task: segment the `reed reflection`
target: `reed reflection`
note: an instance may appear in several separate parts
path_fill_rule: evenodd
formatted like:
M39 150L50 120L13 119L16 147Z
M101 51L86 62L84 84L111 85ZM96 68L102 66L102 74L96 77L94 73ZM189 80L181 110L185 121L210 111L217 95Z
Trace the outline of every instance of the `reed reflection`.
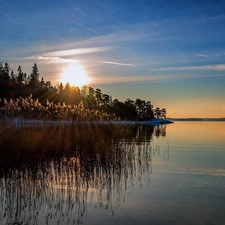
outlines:
M59 224L64 221L67 224L76 224L81 223L88 207L104 208L110 210L113 215L113 207L125 201L125 197L129 187L142 186L144 181L149 183L152 169L152 157L160 151L159 146L153 147L151 140L156 131L153 127L142 126L134 127L129 126L120 128L119 130L123 130L122 136L118 134L118 128L114 128L116 132L108 138L102 139L96 139L93 143L86 145L79 139L72 145L70 142L71 149L66 151L59 157L49 158L45 160L36 160L34 164L24 162L19 167L11 166L4 167L8 170L2 171L0 181L0 223L7 224L38 224L44 217L46 225L53 220ZM70 134L70 138L74 138L75 128L69 130L64 130L65 134ZM95 128L91 131L99 134L105 129L110 129L105 127ZM142 140L138 143L136 140ZM109 145L109 139L111 140Z

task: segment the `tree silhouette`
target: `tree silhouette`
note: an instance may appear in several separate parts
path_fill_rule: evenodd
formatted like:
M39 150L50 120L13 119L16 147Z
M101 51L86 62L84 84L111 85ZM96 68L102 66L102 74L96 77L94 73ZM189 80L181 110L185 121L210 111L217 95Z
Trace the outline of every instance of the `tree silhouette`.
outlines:
M104 105L108 105L110 101L110 96L106 94L103 94L102 97L102 101Z
M11 70L8 63L5 63L5 65L3 69L3 70L2 74L3 72L2 76L3 80L7 81L6 82L10 81L10 70Z
M37 87L39 83L39 73L38 68L36 63L35 62L33 68L32 66L32 71L30 77L30 85L32 86L36 86Z
M161 118L167 119L166 118L166 108L162 108L161 111Z
M154 115L156 118L160 118L161 115L161 111L159 107L156 107L154 110Z
M20 65L19 64L18 71L17 69L18 73L17 78L16 79L19 85L21 86L25 80L24 77L24 72L23 74L22 69Z
M16 78L14 74L14 71L12 69L11 73L10 78L12 82L16 82Z
M65 86L65 88L61 82L57 87L52 87L50 81L45 82L43 77L39 81L39 71L36 63L33 65L31 74L27 78L26 73L22 72L22 67L19 65L16 76L7 62L3 65L0 61L0 102L1 106L4 105L4 98L10 102L10 98L16 99L21 97L26 98L32 94L34 99L39 99L39 103L45 105L47 100L55 104L65 104L74 106L74 105L78 106L82 101L82 107L85 109L112 114L122 119L133 120L147 120L154 117L161 118L166 118L166 109L164 108L160 109L159 107L153 110L153 106L150 101L146 101L138 98L134 101L128 98L124 103L116 99L113 100L111 96L101 91L102 89L84 86L80 91L79 87L71 86L68 82Z
M95 96L96 102L99 104L97 105L101 105L102 101L102 94L101 89L97 88L95 91Z
M89 86L88 94L86 98L87 103L90 109L94 108L95 107L97 103L96 102L95 95L94 97L95 93L95 92L94 88L90 87Z

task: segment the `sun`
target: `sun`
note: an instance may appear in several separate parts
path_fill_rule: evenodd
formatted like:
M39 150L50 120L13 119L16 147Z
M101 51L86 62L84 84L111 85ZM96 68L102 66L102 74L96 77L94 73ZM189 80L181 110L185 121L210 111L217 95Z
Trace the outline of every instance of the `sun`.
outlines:
M63 71L62 72L61 76L60 81L61 82L65 85L67 83L68 83L72 86L76 86L81 87L88 84L90 80L90 79L87 74L87 73L81 66L77 65L72 65L65 67Z

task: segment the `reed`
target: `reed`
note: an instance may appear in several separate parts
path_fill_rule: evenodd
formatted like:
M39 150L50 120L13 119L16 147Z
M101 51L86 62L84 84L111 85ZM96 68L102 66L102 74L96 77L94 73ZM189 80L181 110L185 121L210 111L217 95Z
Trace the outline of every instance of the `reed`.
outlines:
M11 99L8 101L4 98L4 106L0 108L0 114L2 118L9 117L18 117L28 119L34 119L46 121L51 120L61 121L61 120L84 121L105 121L118 120L120 119L115 114L111 113L104 112L97 109L89 109L84 107L83 100L78 105L74 105L66 104L65 103L61 104L60 103L56 104L47 100L45 105L41 104L38 99L33 99L31 94L29 97L22 98L22 97L15 99Z
M58 224L62 223L66 221L66 224L81 224L89 206L110 210L113 215L113 206L121 204L125 199L126 194L136 185L142 186L144 182L150 183L152 157L161 149L158 146L154 147L151 141L153 135L159 135L159 128L145 126L92 124L94 123L53 126L46 124L42 127L37 125L16 127L15 124L0 121L0 223L7 224L38 224L39 218L44 215L47 224L56 219Z
M7 170L7 168L18 167L25 164L31 164L32 166L36 163L50 160L53 158L58 158L66 156L77 156L77 154L85 154L85 157L90 156L90 160L92 160L97 156L101 158L104 158L118 142L122 140L130 143L134 141L138 144L151 141L153 134L159 134L158 129L152 127L146 126L122 125L114 125L94 124L90 123L84 124L62 125L51 126L46 124L47 125L41 126L35 125L27 127L27 126L16 127L15 124L0 122L0 171L2 172Z
M0 223L11 224L37 224L41 216L46 217L46 224L57 219L58 225L66 221L66 224L80 224L83 220L84 215L88 212L88 207L93 207L108 210L113 214L113 207L122 203L125 199L127 191L137 184L142 185L143 180L150 180L151 168L151 152L152 150L150 145L144 145L136 147L134 143L127 143L122 141L116 144L107 151L103 157L98 157L98 152L94 158L94 155L81 154L74 157L63 157L60 159L55 159L29 168L27 167L22 170L14 169L9 169L7 176L0 177Z
M123 132L125 128L121 130L119 126L113 125L84 124L51 126L36 126L28 127L24 126L17 128L12 124L5 123L1 122L0 131L0 170L4 170L8 167L18 167L24 163L33 164L36 162L41 162L52 158L56 158L64 156L76 156L80 151L90 155L100 154L107 151L113 143L116 143L121 137L132 136L131 132L127 127L126 132Z

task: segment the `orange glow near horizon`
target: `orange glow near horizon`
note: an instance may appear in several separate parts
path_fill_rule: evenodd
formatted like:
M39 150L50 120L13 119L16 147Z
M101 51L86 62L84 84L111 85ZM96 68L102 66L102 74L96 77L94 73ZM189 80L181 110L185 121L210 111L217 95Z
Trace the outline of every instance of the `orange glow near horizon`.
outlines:
M166 102L161 103L167 110L167 117L174 118L224 118L225 116L225 106L223 100L219 99L211 98L206 99L202 98L197 99L189 98L184 98L186 99L180 98L182 99L175 99L175 100L168 103Z
M198 139L198 143L201 139L201 141L208 142L210 141L215 142L215 141L218 143L224 140L225 136L225 132L224 123L222 122L204 122L202 121L196 122L187 121L189 122L183 121L175 121L175 123L166 127L167 133L167 138L173 138L180 141L184 140L187 136L191 139L194 140ZM177 132L178 126L179 128L179 132Z
M81 87L84 85L87 85L90 81L90 79L86 71L80 66L76 64L72 64L74 65L70 65L64 68L61 74L60 82L61 82L65 85L67 83L68 83L72 86L76 86Z

